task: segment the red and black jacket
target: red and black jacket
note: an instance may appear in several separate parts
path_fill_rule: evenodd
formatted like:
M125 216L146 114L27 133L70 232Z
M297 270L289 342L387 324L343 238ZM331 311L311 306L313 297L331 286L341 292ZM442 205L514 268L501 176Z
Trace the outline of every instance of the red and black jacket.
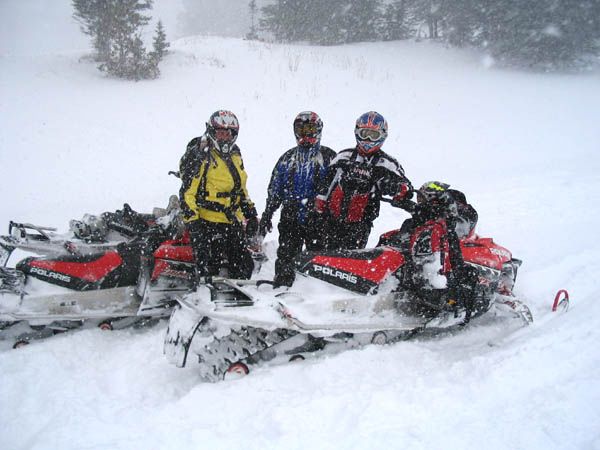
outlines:
M316 201L316 209L322 211L327 211L334 221L345 223L372 223L379 214L380 201L383 196L391 197L398 205L412 197L413 187L405 175L402 166L392 157L380 150L373 155L367 157L360 154L356 148L342 150L332 162L327 177L324 181Z

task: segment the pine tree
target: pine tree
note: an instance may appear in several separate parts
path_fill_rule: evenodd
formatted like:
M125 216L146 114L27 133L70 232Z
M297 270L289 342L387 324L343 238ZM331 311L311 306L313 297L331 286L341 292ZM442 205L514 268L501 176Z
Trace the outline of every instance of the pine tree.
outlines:
M141 28L149 22L150 17L144 13L152 8L152 0L73 0L73 5L75 10L74 17L82 25L82 31L92 37L94 47L97 53L96 58L100 62L99 69L114 76L138 80L144 78L155 78L158 74L158 65L168 46L162 23L159 22L154 42L154 50L148 54L141 39Z
M504 0L497 2L490 0L479 0L475 9L481 31L476 39L477 43L490 51L492 55L501 60L514 61L522 65L547 69L552 69L572 65L587 54L598 54L600 47L600 3L596 0L530 0L525 3L514 0Z
M570 65L600 52L600 0L369 0L278 0L261 9L260 28L273 34L276 40L284 42L306 42L323 45L375 40L379 39L388 40L403 39L411 36L421 25L427 28L429 38L443 41L454 46L475 45L488 51L499 60L515 61L522 65L549 68Z
M372 5L378 5L381 0L365 0L361 2L354 0L279 0L275 3L261 8L262 16L260 23L261 29L272 33L276 40L283 42L306 42L323 45L330 45L359 40L373 40L376 36L374 21L376 17L376 8ZM361 4L366 2L366 6Z
M170 43L166 39L166 34L163 27L162 23L163 22L159 20L156 27L155 36L153 42L153 52L151 52L159 61L167 54Z
M153 41L153 50L148 54L147 65L147 78L157 78L160 74L158 66L168 51L170 44L166 39L166 34L161 20L159 20L157 24Z
M447 2L441 5L439 15L442 22L444 40L452 45L462 47L472 43L476 34L478 27L474 5L478 2L475 0L454 0L451 2Z
M443 17L443 12L444 0L420 0L415 3L414 10L417 20L427 25L428 31L428 38L433 39L438 39L440 35L441 22Z
M251 0L248 5L250 11L251 19L251 23L249 32L246 35L246 39L250 40L254 40L258 39L258 35L257 30L255 24L255 20L257 11L257 7L256 0Z
M413 34L408 0L397 0L386 5L379 29L379 34L382 39L387 41L407 39Z
M344 42L348 43L357 42L372 41L376 40L378 36L377 31L377 23L380 12L381 4L380 0L347 0L340 23L345 31L345 37Z
M93 46L96 52L95 57L96 61L106 61L110 52L110 29L111 31L110 17L105 12L107 4L102 0L73 0L73 6L75 11L73 16L80 25L82 32L92 37Z

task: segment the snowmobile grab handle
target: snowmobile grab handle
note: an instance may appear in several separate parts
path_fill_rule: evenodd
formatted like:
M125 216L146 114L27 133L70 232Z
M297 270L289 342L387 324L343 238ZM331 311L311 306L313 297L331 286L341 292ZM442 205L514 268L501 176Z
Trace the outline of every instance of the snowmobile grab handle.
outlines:
M46 232L56 232L58 229L51 227L38 226L28 223L18 223L13 221L9 221L9 225L8 234L12 236L17 233L13 230L18 230L19 237L24 238L28 235L27 230L35 230L38 234L36 239L50 240L50 236Z

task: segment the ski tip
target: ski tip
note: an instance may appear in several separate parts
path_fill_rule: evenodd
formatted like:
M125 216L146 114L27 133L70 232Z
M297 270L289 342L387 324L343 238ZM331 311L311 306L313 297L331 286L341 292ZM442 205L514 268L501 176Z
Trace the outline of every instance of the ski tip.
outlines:
M570 300L568 291L564 289L561 289L556 293L552 307L552 312L567 312L570 305Z

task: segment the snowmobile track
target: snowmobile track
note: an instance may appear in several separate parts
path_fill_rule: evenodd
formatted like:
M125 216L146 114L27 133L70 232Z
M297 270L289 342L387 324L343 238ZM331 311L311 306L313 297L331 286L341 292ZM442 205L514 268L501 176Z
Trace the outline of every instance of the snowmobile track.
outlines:
M284 329L277 329L272 331L251 327L241 327L222 337L216 337L202 348L198 353L198 361L200 365L200 376L204 381L215 382L222 380L226 371L230 365L242 359L245 359L253 355L277 344L299 333L295 331Z

